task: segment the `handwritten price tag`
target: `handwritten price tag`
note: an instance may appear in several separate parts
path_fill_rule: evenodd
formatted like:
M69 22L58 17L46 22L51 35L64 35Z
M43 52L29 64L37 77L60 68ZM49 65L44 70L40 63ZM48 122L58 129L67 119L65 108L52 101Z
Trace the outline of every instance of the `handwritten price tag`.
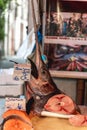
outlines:
M31 64L27 63L29 64L14 64L14 70L13 79L17 81L21 81L19 80L25 81L29 81L30 80L31 70Z
M21 99L23 98L16 98L10 97L6 97L5 100L5 111L9 110L10 109L15 109L22 110L26 110L26 99L25 98Z

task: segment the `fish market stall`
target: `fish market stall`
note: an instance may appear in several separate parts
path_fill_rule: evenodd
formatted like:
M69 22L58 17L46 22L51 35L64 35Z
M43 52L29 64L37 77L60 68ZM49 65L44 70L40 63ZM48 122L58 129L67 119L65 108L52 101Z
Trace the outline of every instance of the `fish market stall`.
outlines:
M86 130L87 128L87 106L81 106L76 103L72 98L65 93L58 87L57 86L53 80L53 78L45 62L42 57L40 46L38 39L38 35L37 34L39 26L36 21L35 10L35 5L34 0L31 0L32 13L33 17L34 28L36 48L35 51L35 61L34 61L29 57L27 58L28 62L23 64L15 63L14 61L14 68L13 79L17 82L22 81L22 83L24 83L26 99L25 100L25 96L21 97L21 94L19 98L11 97L5 97L5 101L1 101L2 107L4 111L2 111L1 116L1 122L0 124L1 130L9 130L7 129L16 130L44 130L71 130Z

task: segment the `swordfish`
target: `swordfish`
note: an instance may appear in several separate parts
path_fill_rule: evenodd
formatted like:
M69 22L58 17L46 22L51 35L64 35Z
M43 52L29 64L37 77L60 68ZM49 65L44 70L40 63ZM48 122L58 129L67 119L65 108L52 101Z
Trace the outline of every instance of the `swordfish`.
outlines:
M26 81L26 83L25 83L27 95L29 96L29 99L26 105L26 109L27 113L29 113L31 109L35 112L39 114L41 114L41 113L45 107L45 104L46 106L48 100L52 97L55 97L55 95L60 95L61 98L61 95L59 94L64 94L57 86L53 80L49 71L47 67L47 66L42 59L40 45L38 41L38 36L37 34L39 26L37 25L36 20L34 6L33 0L31 1L32 7L33 21L34 25L34 29L36 45L35 56L35 61L31 60L33 59L28 58L29 61L31 65L31 76L30 81ZM76 110L76 106L77 106L72 100L73 105L72 105L74 110ZM59 106L62 104L58 102L57 106L58 105ZM66 100L68 100L67 97L66 95Z

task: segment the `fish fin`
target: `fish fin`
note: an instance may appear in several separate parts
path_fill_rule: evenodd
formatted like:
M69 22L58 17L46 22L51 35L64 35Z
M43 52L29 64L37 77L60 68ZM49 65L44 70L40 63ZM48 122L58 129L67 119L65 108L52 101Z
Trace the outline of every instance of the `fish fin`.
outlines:
M36 78L38 78L38 72L37 68L35 64L32 60L28 58L29 62L30 60L31 66L31 74Z
M34 102L34 101L33 97L31 97L26 104L26 113L29 114L32 108L31 108Z

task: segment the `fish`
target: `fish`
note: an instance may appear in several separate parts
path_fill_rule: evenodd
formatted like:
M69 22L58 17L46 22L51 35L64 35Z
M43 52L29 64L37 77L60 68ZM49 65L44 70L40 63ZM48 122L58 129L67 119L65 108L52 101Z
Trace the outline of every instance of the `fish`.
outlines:
M31 75L30 80L25 82L26 92L29 98L27 103L26 106L26 112L28 113L32 110L36 113L40 115L43 110L45 105L50 98L55 95L59 94L63 94L63 93L58 87L55 83L46 64L42 59L42 57L40 45L38 41L39 41L38 38L38 33L37 33L39 29L40 25L37 25L36 20L33 0L31 1L32 3L32 11L33 17L34 29L36 45L35 54L35 61L34 61L28 57L28 61L30 62L31 66Z
M2 130L7 130L12 129L13 130L14 129L19 130L20 129L33 130L33 126L28 114L25 113L27 112L20 110L15 109L11 109L6 111L2 114L3 121L0 126L1 129Z
M47 67L47 66L42 59L41 55L40 46L38 42L36 42L36 47L35 58L35 62L28 58L29 61L31 65L31 76L30 81L26 81L26 89L27 87L26 92L27 90L30 95L31 95L32 99L31 97L32 100L29 101L28 104L30 103L30 104L34 102L34 111L38 113L40 113L42 110L45 104L50 97L56 94L61 94L62 92L57 86L53 80L53 78L52 78L50 73Z

